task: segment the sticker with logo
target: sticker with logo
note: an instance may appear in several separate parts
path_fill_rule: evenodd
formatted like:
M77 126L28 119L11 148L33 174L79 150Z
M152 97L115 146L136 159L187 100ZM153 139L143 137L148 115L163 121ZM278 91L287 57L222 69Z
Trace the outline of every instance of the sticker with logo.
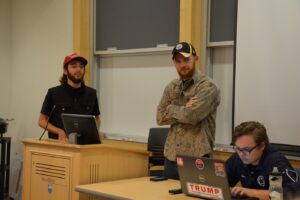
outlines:
M196 167L200 170L203 170L204 168L204 163L202 159L196 159L195 162Z
M265 187L265 181L264 176L261 175L257 177L257 182L261 187Z
M182 157L178 157L176 158L177 164L177 166L183 167L184 163L183 158Z
M216 176L220 176L225 177L225 168L224 163L220 162L214 162L214 167Z
M203 174L199 174L198 178L200 182L203 182L203 184L206 180L206 178Z
M177 44L176 46L176 50L179 50L183 47L182 44Z
M53 188L51 183L48 183L48 187L47 190L48 188L48 193L52 193Z

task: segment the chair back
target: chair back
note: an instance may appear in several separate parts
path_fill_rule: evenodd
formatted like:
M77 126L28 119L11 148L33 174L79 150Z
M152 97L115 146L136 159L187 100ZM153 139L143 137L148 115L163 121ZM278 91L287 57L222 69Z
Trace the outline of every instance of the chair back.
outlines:
M164 163L164 153L163 155L164 150L164 146L169 130L169 128L150 128L148 139L147 151L151 152L151 156L149 158L149 164L153 166L158 165L163 165Z

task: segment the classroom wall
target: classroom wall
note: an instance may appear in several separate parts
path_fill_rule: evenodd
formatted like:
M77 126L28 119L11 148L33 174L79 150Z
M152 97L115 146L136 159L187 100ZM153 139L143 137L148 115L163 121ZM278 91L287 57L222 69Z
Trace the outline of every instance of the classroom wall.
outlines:
M299 75L300 71L299 64L300 40L300 0L294 0L287 1L275 0L261 1L259 0L241 1L238 5L238 13L236 57L235 110L235 124L249 120L256 120L263 123L266 127L271 142L292 145L299 145L300 138L299 134L300 126L299 120L300 114L300 107L298 106L300 99L299 87L300 83ZM255 9L255 15L252 14ZM248 33L251 29L251 34Z
M2 30L1 25L0 39L1 43L0 48L1 63L0 74L1 88L1 92L4 87L5 94L9 94L5 98L1 95L1 107L3 102L7 102L4 110L6 114L5 118L14 118L14 121L9 123L9 130L7 136L12 137L11 166L11 185L10 189L11 196L15 195L16 183L21 159L22 161L23 146L20 141L22 138L38 138L43 130L37 126L37 121L43 100L48 88L59 84L58 80L62 73L62 65L64 56L72 52L72 0L1 0L0 6L1 12L0 22L4 24L7 28ZM9 52L2 53L9 48ZM2 46L2 41L4 41L5 47ZM7 76L3 74L11 74L11 76ZM1 15L6 15L3 19ZM6 12L3 14L2 9Z
M216 124L215 144L231 144L232 135L232 117L233 83L233 78L234 46L228 46L226 47L215 47L212 51L214 52L211 54L212 58L212 62L210 68L213 79L216 83L220 89L221 93L221 101L217 111Z
M0 118L5 118L9 117L11 93L11 16L10 18L11 9L10 0L0 0L0 25L1 29L0 34L0 95L1 100L0 107Z

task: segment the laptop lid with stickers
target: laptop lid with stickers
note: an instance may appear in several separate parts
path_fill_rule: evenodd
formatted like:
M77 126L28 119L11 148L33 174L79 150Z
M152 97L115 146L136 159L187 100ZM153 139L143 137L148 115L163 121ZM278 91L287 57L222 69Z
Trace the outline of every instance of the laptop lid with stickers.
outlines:
M230 200L231 198L230 190L227 178L225 166L225 162L220 160L213 159L205 157L195 157L177 155L177 164L180 180L181 185L183 193L187 195L199 197L207 199Z

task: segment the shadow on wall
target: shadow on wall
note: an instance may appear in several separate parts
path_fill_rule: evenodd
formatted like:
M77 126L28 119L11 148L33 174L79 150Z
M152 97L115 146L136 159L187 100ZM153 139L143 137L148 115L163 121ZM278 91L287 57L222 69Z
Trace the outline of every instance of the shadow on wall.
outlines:
M11 170L10 175L10 193L9 191L10 196L10 200L21 200L22 188L22 165L23 163L21 159L20 158L18 159L13 159L11 163L10 170Z

